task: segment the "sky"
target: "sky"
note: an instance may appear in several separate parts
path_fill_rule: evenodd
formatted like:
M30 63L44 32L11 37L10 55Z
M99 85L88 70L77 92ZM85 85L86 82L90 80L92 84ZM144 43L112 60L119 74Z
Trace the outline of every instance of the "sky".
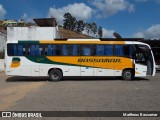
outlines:
M83 20L86 22L96 22L98 26L103 26L103 37L108 38L113 37L113 32L119 33L122 37L126 38L131 37L137 37L149 39L160 39L160 0L0 0L0 20L7 19L12 19L14 20L23 19L28 22L35 18L40 18L55 17L60 25L63 23L63 14L69 12L79 20Z

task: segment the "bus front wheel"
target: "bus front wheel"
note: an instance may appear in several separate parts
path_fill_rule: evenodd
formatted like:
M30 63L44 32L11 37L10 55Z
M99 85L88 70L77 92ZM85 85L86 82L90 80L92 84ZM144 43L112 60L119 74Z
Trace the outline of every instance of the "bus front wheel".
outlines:
M50 81L60 81L62 78L62 72L60 70L54 69L55 70L51 70L49 74Z
M122 76L123 80L133 80L134 76L133 71L128 69L124 70L123 69Z

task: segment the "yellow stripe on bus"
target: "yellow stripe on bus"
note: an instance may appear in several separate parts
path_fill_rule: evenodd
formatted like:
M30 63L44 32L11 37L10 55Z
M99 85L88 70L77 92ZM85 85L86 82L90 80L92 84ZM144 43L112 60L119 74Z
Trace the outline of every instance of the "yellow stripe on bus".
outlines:
M47 56L48 59L55 62L64 63L69 65L73 64L71 65L84 66L88 66L98 68L111 69L122 70L126 68L134 68L134 64L132 62L130 58L116 57L99 57L85 56L81 57L79 56L75 57L69 56L71 57L67 56L68 57L63 56L59 57L53 56Z
M42 41L38 41L42 44L125 44L125 41L86 41L88 40L84 41L61 41L47 40L40 40Z

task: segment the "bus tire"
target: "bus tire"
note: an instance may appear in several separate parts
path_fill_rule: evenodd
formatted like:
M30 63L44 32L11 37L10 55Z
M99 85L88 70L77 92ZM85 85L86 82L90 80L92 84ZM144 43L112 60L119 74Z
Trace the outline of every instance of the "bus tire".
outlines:
M133 80L134 76L134 74L132 70L128 69L124 70L123 69L122 76L123 80Z
M60 81L62 79L62 75L63 76L61 71L56 69L52 70L49 72L49 74L50 81Z

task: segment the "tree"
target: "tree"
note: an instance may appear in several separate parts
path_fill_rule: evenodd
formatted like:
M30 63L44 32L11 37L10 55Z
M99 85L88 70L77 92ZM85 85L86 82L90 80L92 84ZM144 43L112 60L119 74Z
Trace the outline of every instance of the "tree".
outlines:
M90 23L86 23L82 20L76 20L76 18L69 13L65 13L63 17L64 17L64 19L63 28L66 29L74 31L81 33L83 31L84 31L88 34L87 35L95 37L99 36L101 38L103 35L102 27L98 27L100 28L97 30L97 26L95 22Z
M63 28L70 30L75 30L76 22L77 21L75 17L74 17L69 13L65 13L64 15L64 19Z
M63 28L68 29L69 29L69 22L71 21L69 21L71 18L72 17L70 13L65 13L63 17L64 17L64 18L63 22L64 20L63 27Z
M88 35L92 34L91 33L91 25L92 27L91 23L85 23L85 28Z
M70 30L75 31L76 29L76 27L77 21L75 17L72 17L70 23Z
M76 31L81 33L84 29L85 23L84 24L83 20L78 20L80 21L77 21L76 27Z
M96 35L97 31L97 26L95 22L92 22L91 25L91 31L93 35Z
M103 31L101 25L98 30L98 34L99 38L102 38L103 34Z

